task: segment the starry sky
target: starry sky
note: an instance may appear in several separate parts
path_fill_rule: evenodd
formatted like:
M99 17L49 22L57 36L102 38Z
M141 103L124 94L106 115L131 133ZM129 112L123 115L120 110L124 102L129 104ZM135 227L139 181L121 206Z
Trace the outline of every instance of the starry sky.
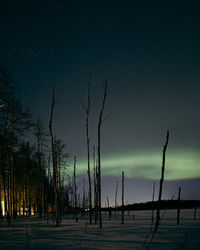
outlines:
M170 132L166 163L166 182L164 188L164 198L171 198L172 194L176 195L178 191L178 185L182 186L183 198L192 199L200 199L198 192L200 181L200 100L199 96L200 88L200 3L196 1L173 0L167 1L148 0L134 1L127 0L87 1L76 0L72 1L57 0L29 1L2 1L0 11L0 28L1 32L0 47L0 64L13 75L17 93L22 98L25 105L30 106L35 119L39 114L47 128L49 118L52 86L55 82L57 103L55 111L54 128L55 133L67 146L67 150L71 156L77 155L77 168L81 175L87 170L86 157L85 114L80 102L87 103L87 85L90 74L92 80L91 93L90 140L92 146L97 144L97 122L103 96L103 83L107 78L109 86L102 129L102 157L103 191L105 195L109 194L111 201L114 197L116 180L120 181L121 170L125 170L126 182L126 199L130 202L150 200L153 180L159 180L162 157L162 149L165 139L167 128ZM68 163L73 163L71 157Z

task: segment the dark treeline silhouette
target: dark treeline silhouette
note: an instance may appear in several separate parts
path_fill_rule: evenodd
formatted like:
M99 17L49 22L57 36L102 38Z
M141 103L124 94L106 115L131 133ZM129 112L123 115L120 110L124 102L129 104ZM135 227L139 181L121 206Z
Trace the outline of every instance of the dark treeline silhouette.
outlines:
M179 200L181 201L175 200L161 200L160 203L160 209L177 209L180 205L180 209L194 209L200 207L200 200ZM120 206L116 208L114 207L111 208L113 212L114 211L123 211L121 210L127 211L146 210L152 210L152 205L156 210L158 206L158 201L153 201L155 202L150 201L149 202L137 203L126 205L123 206L123 208ZM107 208L102 208L103 211L107 211Z
M64 211L64 207L70 207L69 185L64 185L64 177L63 172L66 159L69 156L63 152L65 147L59 139L53 137L54 161L49 157L51 151L49 145L49 139L48 134L43 125L39 117L34 121L31 116L29 109L25 108L22 104L21 100L16 96L14 87L12 85L12 77L0 66L0 202L0 217L5 214L9 225L12 217L15 220L18 215L23 215L28 216L37 214L41 217L47 216L48 222L48 213L56 211L60 216ZM57 209L55 209L55 179L55 175L51 175L52 161L56 168L57 194L60 198L57 198ZM29 142L27 140L27 135L34 135L34 139ZM60 217L56 216L58 224L58 217L60 221Z

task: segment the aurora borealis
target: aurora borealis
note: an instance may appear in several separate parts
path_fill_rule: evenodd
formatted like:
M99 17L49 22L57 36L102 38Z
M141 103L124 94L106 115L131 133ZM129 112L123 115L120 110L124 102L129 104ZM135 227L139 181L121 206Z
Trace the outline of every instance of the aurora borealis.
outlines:
M199 13L200 5L199 1L160 1L156 0L132 1L111 0L93 1L68 1L60 0L24 1L4 1L1 6L0 13L0 26L2 34L0 44L1 63L14 77L14 83L17 87L18 95L22 98L25 105L30 106L35 117L40 116L48 129L52 83L56 85L56 102L54 122L54 131L56 136L66 144L66 150L71 156L68 160L69 172L73 165L73 156L77 155L77 170L81 177L87 173L86 155L85 116L81 103L87 102L87 86L90 75L92 79L91 90L91 112L89 122L91 161L92 168L92 147L97 145L97 123L102 97L102 84L107 78L108 82L108 96L106 101L104 119L102 130L102 179L105 197L107 192L113 197L116 179L120 180L121 173L123 169L127 183L126 194L127 199L133 201L151 199L152 181L159 180L162 160L162 152L166 130L170 131L169 145L167 150L165 178L168 184L163 188L167 198L176 193L178 185L182 185L184 197L200 199L198 192L200 176L200 95L200 24ZM135 189L140 190L140 194L133 193Z
M127 177L132 178L143 178L147 179L156 180L160 178L161 167L162 157L162 151L154 151L152 152L147 152L129 153L129 154L106 157L102 159L102 171L104 175L111 176L120 176L121 172L125 171ZM200 155L198 151L188 150L170 150L167 154L166 165L165 180L176 180L192 178L196 178L200 177L200 173L199 169L200 163ZM80 173L84 173L86 168L87 162L79 162L78 167Z

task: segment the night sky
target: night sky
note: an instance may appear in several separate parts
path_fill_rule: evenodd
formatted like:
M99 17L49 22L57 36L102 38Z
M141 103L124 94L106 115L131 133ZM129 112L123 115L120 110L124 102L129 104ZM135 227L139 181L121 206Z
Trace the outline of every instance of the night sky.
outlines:
M85 114L80 101L87 102L87 85L90 74L92 79L91 94L92 101L90 123L91 146L97 144L96 138L98 117L103 96L103 83L107 78L109 86L102 129L102 166L104 199L109 194L111 202L114 198L116 180L120 181L121 170L125 170L126 179L125 198L130 202L150 200L153 181L159 179L162 159L162 149L165 139L167 128L170 132L166 163L166 182L164 186L164 198L170 199L173 194L177 197L178 185L182 185L183 199L200 199L198 191L200 184L200 97L200 2L179 0L167 1L73 1L56 1L50 0L22 1L1 1L0 14L0 64L14 76L14 84L25 105L31 107L34 117L40 116L47 128L49 118L52 84L56 83L56 98L58 102L55 109L54 130L56 135L67 145L66 149L71 156L68 163L72 163L73 155L77 155L77 168L80 173L87 173L86 156Z

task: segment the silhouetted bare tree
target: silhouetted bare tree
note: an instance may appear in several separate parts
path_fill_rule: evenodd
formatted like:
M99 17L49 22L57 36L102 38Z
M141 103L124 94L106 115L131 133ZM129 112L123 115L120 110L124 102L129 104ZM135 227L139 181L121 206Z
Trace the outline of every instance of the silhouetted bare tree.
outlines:
M58 181L58 177L57 160L56 158L55 143L52 128L53 117L55 104L55 86L53 86L52 93L52 97L51 108L49 124L49 130L51 141L52 158L53 164L53 174L54 192L54 202L56 218L56 226L59 226L60 224L60 217L59 198Z
M122 171L122 203L121 218L121 223L124 224L124 171Z
M76 222L78 222L78 215L77 200L77 191L76 176L76 156L74 156L74 168L73 177L74 191L74 203L75 217Z
M169 131L167 131L166 140L165 144L163 148L163 156L162 163L161 174L160 183L159 194L158 198L157 211L156 218L155 229L153 230L157 231L159 225L160 217L160 204L162 195L162 191L164 179L165 165L165 156L168 143L169 137Z
M86 133L87 147L87 151L88 169L87 171L88 175L88 184L89 190L88 194L89 202L89 210L90 218L89 223L91 226L92 222L92 195L91 182L90 165L90 146L89 129L89 116L91 107L90 94L91 78L89 79L88 88L88 93L87 97L88 101L87 103L87 107L86 108L82 102L82 105L85 111L86 115Z
M98 130L98 204L99 202L98 206L99 218L100 228L102 228L102 224L101 207L101 132L102 118L105 104L107 93L107 79L104 85L104 95L101 110L99 115Z

